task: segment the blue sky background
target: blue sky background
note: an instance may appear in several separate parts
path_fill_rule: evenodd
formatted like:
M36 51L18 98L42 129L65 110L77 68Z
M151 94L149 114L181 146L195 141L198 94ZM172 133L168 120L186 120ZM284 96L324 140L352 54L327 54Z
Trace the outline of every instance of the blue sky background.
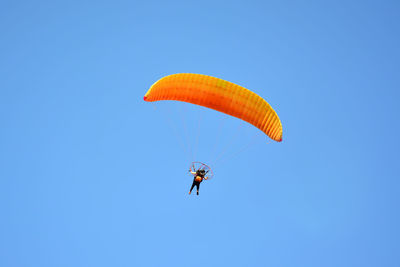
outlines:
M14 1L2 0L0 7L0 266L97 266L316 266L400 266L399 168L400 6L398 1L70 1ZM231 81L251 89L266 99L280 115L284 130L282 143L272 142L248 124L213 111L185 104L164 102L157 106L143 101L143 96L153 82L166 75L181 72L208 74ZM200 196L186 194L192 182L186 171L193 158L209 163L216 154L213 149L227 149L233 155L250 141L255 141L248 149L214 166L215 179L202 183ZM185 142L197 151L193 157L179 145ZM195 137L199 123L201 134Z

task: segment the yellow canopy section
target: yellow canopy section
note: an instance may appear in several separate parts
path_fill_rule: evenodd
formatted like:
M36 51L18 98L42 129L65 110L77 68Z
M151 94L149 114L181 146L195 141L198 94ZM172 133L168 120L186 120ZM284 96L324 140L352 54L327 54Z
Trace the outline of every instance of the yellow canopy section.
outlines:
M279 142L282 141L282 126L279 117L269 104L261 97L255 93L245 88L230 82L214 77L198 74L182 73L167 76L162 78L153 84L144 97L145 101L173 100L186 102L202 106L216 110L241 119L257 127L272 139Z

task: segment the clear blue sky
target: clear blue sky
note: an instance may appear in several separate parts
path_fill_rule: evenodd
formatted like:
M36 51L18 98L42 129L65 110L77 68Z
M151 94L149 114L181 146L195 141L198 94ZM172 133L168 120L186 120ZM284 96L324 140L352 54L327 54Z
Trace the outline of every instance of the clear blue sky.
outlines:
M400 6L398 1L60 1L18 1L2 0L0 7L0 266L17 267L187 266L278 266L287 267L400 266L399 166ZM282 143L273 142L246 123L194 106L164 102L156 108L143 100L143 96L153 82L166 75L181 72L208 74L234 82L255 91L269 102L280 116L284 130ZM222 146L239 129L239 138L233 140L228 148L234 152L252 138L256 141L250 148L214 167L215 179L203 183L199 196L187 194L191 183L187 168L193 158L183 151L179 144L186 130L190 145L196 143L192 134L199 123L197 116L202 117L197 159L207 161L214 155L212 143ZM163 108L170 109L177 132L173 133L165 118ZM222 123L221 138L215 137ZM189 124L179 123L179 116Z

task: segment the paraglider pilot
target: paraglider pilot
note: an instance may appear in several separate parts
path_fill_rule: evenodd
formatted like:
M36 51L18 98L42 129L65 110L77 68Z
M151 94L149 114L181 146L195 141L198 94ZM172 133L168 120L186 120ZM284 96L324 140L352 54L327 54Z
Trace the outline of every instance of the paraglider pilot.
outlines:
M196 171L189 170L189 171L194 177L194 179L191 187L189 193L190 195L195 185L197 188L197 195L199 195L199 190L200 184L203 180L207 180L209 178L204 175L206 175L206 171L201 169L199 169Z

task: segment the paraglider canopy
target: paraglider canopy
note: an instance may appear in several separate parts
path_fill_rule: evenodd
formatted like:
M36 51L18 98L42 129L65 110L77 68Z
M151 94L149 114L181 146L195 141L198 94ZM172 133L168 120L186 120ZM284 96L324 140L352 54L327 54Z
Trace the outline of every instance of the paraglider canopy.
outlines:
M282 126L279 117L269 104L261 97L255 93L245 88L233 83L214 77L198 74L183 73L166 76L154 83L145 95L144 100L150 102L164 100L173 100L191 103L219 111L243 120L253 125L262 131L272 139L279 142L282 141Z

